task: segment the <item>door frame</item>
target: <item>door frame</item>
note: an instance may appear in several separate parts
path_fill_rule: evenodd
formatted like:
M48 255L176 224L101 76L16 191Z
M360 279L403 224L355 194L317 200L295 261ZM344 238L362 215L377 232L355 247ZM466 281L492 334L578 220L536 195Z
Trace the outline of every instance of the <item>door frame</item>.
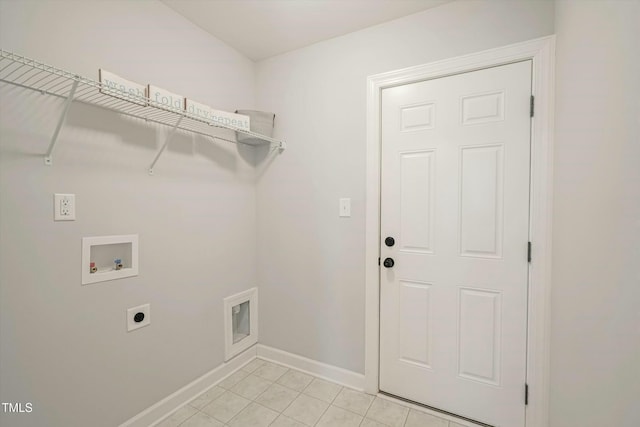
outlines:
M529 268L526 381L529 389L525 420L527 427L545 427L548 422L549 381L550 311L552 220L553 151L555 35L541 38L431 63L374 75L367 78L367 147L365 282L365 391L372 394L379 393L380 310L380 230L381 128L381 89L532 59L532 92L535 98L535 113L532 119L531 140L530 222L529 234L532 244L532 259Z

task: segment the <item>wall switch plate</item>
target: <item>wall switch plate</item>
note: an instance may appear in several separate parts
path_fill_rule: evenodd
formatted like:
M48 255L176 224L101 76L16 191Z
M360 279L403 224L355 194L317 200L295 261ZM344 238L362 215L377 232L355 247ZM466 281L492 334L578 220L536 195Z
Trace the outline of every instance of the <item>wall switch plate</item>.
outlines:
M139 306L138 306L127 309L127 331L129 332L142 327L150 325L150 304L144 304Z
M72 221L76 219L75 206L75 194L54 194L54 221Z
M341 198L339 201L339 217L351 217L351 199L349 198Z

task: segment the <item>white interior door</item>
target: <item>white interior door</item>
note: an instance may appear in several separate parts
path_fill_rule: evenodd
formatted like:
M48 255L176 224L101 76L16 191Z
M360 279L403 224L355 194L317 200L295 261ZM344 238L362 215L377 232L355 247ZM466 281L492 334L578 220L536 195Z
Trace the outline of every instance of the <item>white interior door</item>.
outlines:
M525 412L524 392L526 368L526 349L529 205L531 60L385 89L382 94L381 267L380 366L380 390L495 426L514 427L524 426ZM387 257L395 262L392 267L383 265Z

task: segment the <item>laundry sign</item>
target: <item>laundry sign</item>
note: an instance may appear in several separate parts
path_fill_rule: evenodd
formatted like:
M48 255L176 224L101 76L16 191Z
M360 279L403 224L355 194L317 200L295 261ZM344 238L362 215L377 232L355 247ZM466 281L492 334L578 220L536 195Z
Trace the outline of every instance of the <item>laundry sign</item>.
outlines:
M185 109L187 113L196 116L213 125L220 124L237 128L241 130L250 130L250 117L245 115L230 113L213 109L208 106L186 98L185 105Z
M149 84L148 87L148 98L156 103L155 107L156 106L163 106L172 107L176 109L184 110L185 106L185 99L183 96L175 94L169 91L153 85Z
M147 102L143 99L146 97L146 87L143 85L123 78L115 74L105 70L99 69L99 82L101 83L100 92L108 95L134 103L139 105L146 106Z
M144 85L126 79L106 70L99 69L100 92L124 100L143 106L150 105L159 108L166 107L186 112L212 125L220 125L250 132L250 116L216 110L204 104L189 99L152 84Z

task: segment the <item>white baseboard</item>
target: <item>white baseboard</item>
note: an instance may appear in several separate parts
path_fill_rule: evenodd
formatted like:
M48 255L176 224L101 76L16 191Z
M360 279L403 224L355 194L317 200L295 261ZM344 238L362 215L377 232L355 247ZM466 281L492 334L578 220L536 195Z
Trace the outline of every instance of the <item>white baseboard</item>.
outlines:
M365 386L365 375L314 360L281 350L260 344L257 344L257 357L287 366L333 382L359 391L363 391Z
M209 388L218 383L230 375L255 358L257 351L256 346L248 349L231 360L222 364L210 371L133 417L121 424L119 427L147 427L155 424L166 418L177 409Z
M169 417L173 412L211 387L215 385L257 357L295 369L342 385L363 392L365 383L364 375L284 351L267 346L259 344L254 346L227 362L223 363L135 416L124 422L118 427L146 427L154 425Z

